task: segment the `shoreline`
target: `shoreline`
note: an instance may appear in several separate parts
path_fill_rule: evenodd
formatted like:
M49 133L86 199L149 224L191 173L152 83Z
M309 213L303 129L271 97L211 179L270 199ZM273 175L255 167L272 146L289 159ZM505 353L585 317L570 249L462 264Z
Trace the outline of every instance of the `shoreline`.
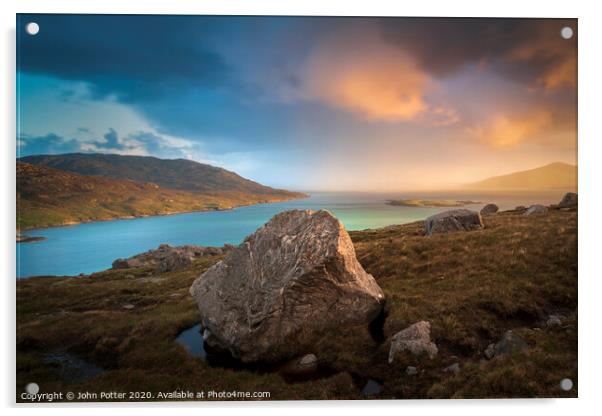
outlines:
M398 227L421 223L425 221L425 219L420 219L402 223L396 223L374 228L369 228L358 230L349 230L349 233L377 233L383 231L388 231ZM82 273L70 275L53 275L47 274L16 277L17 280L36 278L52 278L56 277L61 278L77 278L85 276L89 276L96 273L101 273L110 270L110 268L95 271L88 273ZM515 212L515 209L508 209L510 210L499 211L498 214ZM209 212L207 211L195 211L198 212ZM223 245L215 247L225 247ZM168 244L167 242L162 244ZM208 247L207 245L202 247ZM142 252L136 254L142 254Z
M90 220L74 221L70 221L65 223L53 225L32 227L28 227L17 229L17 237L20 232L42 230L53 228L67 227L84 224L122 220L130 220L153 217L159 217L183 214L192 213L217 212L230 211L238 208L251 206L260 205L306 199L312 196L309 194L304 194L305 196L296 197L246 204L242 204L227 208L222 208L198 210L188 210L148 215L144 214L139 215L110 218L103 218ZM29 238L39 238L34 236Z

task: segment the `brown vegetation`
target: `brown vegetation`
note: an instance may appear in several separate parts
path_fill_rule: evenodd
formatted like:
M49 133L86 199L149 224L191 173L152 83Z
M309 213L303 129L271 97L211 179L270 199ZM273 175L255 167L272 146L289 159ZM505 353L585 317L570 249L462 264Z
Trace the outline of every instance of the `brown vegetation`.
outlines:
M245 368L222 368L190 356L174 339L180 331L199 322L197 310L188 290L196 276L220 259L218 255L196 261L190 269L161 274L149 269L113 270L78 278L31 278L17 281L17 392L23 391L25 384L35 379L43 391L125 391L218 390L269 391L272 399L330 399L363 398L359 390L368 378L382 383L382 391L371 398L577 397L577 210L552 210L546 215L527 217L511 211L484 217L485 230L425 237L422 222L351 233L360 263L376 278L386 295L386 318L382 331L385 341L378 343L367 327L343 328L330 334L312 351L329 370L327 377L290 384L274 371ZM388 365L388 338L418 320L431 321L431 337L440 350L435 359L409 357ZM56 366L43 361L46 353L63 349L104 367L107 371L91 379L75 382L59 377ZM483 350L510 329L528 342L528 350L486 361ZM546 318L553 313L565 316L561 326L546 328ZM558 387L561 379L570 377L576 385L567 393ZM456 361L461 365L457 375L442 370ZM406 375L405 365L417 366L416 375Z

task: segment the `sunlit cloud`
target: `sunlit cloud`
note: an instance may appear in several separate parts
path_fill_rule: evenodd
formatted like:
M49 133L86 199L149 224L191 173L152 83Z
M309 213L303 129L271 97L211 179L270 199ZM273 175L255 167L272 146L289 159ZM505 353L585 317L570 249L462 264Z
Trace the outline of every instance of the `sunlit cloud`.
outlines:
M425 93L433 87L433 82L427 74L419 69L411 56L374 38L369 40L358 40L358 42L370 42L370 46L365 48L358 47L353 49L346 47L335 40L321 45L309 58L301 77L303 85L302 92L303 98L325 102L333 107L340 108L356 113L370 120L395 121L415 120L429 110L429 106L425 100Z
M468 127L467 130L474 138L495 148L501 149L514 147L526 141L533 140L546 128L552 123L552 117L548 112L541 110L531 114L515 116L510 116L503 114L496 114L484 123Z

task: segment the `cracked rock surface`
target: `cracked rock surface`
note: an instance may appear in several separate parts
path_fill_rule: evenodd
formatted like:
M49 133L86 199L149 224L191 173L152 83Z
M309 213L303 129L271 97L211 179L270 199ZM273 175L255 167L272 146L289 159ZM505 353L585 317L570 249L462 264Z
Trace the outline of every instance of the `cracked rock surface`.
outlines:
M365 272L357 260L351 239L339 220L327 211L290 210L276 215L267 223L245 239L241 245L231 250L222 261L210 268L193 283L190 292L198 304L202 326L212 334L206 341L212 347L230 352L234 357L246 362L283 360L307 352L320 336L325 336L328 330L348 325L367 324L379 314L384 301L383 292L371 275Z

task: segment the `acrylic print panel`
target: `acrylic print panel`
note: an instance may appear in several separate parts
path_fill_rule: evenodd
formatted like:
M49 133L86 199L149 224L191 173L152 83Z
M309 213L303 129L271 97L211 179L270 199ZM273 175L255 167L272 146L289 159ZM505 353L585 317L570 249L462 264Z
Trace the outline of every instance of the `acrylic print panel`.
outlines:
M576 110L577 23L576 19L401 18L65 15L17 15L17 402L66 401L273 400L577 397L577 221Z

